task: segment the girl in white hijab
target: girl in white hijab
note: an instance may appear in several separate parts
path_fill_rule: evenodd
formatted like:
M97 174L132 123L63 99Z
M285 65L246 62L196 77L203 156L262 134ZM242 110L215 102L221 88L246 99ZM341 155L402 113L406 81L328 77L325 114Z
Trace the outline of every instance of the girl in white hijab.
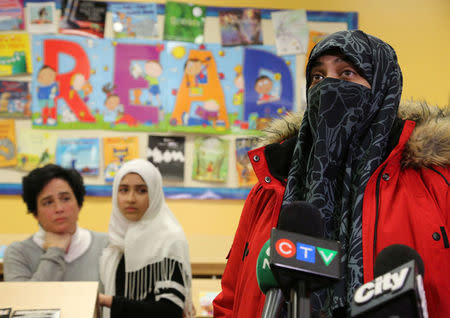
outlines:
M112 203L113 207L109 227L109 244L105 249L100 260L100 276L105 288L105 294L99 294L99 304L104 307L103 317L192 317L191 278L188 244L182 228L166 204L162 188L162 179L158 169L145 159L135 159L124 164L116 174L113 185Z

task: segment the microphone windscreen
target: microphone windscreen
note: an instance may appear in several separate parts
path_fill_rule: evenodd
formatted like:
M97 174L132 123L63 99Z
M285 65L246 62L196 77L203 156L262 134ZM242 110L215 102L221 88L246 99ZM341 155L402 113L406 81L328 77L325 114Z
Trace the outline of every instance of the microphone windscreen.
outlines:
M394 244L385 248L380 252L376 258L374 268L374 277L378 277L412 260L415 260L417 266L420 274L424 277L424 264L422 259L418 252L410 247L406 245L400 244Z
M283 206L280 212L277 228L286 231L305 235L315 237L323 237L324 233L323 228L323 222L319 210L313 205L305 201L295 201Z
M274 288L278 288L278 284L271 270L270 265L270 238L262 247L257 260L256 268L256 272L258 285L261 291L266 294L269 289Z

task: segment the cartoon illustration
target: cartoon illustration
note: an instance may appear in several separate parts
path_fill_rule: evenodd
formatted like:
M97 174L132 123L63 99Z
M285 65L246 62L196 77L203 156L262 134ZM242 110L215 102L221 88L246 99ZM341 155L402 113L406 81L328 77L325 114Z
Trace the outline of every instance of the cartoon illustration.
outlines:
M39 9L38 14L38 18L33 20L32 23L39 24L44 24L52 23L52 21L48 18L49 16L49 14L46 8L44 7L43 7Z
M57 72L51 67L45 64L40 70L37 77L38 84L38 99L39 107L41 111L40 117L34 119L34 123L40 125L40 124L47 125L56 125L57 113L57 109L55 103L56 96L58 95L59 91L58 83L56 81Z
M85 78L83 74L79 73L75 73L72 77L71 79L70 86L69 98L72 99L74 95L75 91L86 103L89 99L88 95L92 92L92 85Z
M197 117L208 122L201 121L196 123L202 125L214 125L214 127L220 127L229 128L229 122L223 89L221 85L216 63L211 51L199 50L190 50L189 55L185 64L185 69L178 91L170 122L171 126L184 125L194 125L192 118ZM203 103L203 107L197 106Z
M120 103L120 99L118 95L114 93L115 86L109 83L103 86L102 90L107 95L104 105L106 108L103 115L103 120L111 124L112 126L118 123L120 115L124 113L123 107Z
M162 74L163 70L161 65L158 61L154 60L147 60L144 65L144 71L140 68L138 64L134 64L132 71L136 77L139 76L143 77L148 83L149 100L147 101L147 105L151 105L160 106L161 104L160 96L161 92L159 85L158 77ZM155 98L157 102L153 102L153 98Z
M259 94L259 98L258 99L257 104L265 103L273 101L279 99L279 96L276 95L272 93L273 87L273 83L272 79L265 75L260 75L262 76L258 77L255 83L254 87L255 91Z

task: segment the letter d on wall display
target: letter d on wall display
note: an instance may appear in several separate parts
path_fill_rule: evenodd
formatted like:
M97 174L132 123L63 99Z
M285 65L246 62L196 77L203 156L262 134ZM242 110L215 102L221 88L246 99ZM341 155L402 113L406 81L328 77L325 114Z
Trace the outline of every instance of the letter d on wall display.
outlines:
M254 121L256 121L255 125L264 118L271 118L276 117L288 111L292 111L294 103L294 81L290 67L295 67L295 60L291 60L276 55L266 50L246 48L244 52L243 72L245 84L244 105L245 105L244 120L249 121L250 125ZM262 127L249 127L252 129L258 129Z

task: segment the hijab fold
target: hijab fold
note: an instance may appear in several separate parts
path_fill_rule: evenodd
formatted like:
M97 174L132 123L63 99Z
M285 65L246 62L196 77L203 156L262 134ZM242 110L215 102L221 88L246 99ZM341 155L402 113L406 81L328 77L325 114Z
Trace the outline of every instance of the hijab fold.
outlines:
M307 86L307 107L300 129L289 172L283 205L296 201L308 201L319 209L324 225L324 237L340 241L342 249L341 267L343 271L343 279L332 288L315 293L312 298L313 309L322 309L330 314L331 310L341 307L349 307L355 289L363 284L362 239L362 211L364 190L371 175L383 161L386 155L389 135L395 120L402 90L402 76L395 52L389 45L377 38L366 34L358 30L336 32L319 42L311 52L306 70ZM371 88L358 84L328 77L312 87L310 76L312 65L319 57L337 49L349 60L370 84Z
M123 254L125 258L125 297L137 300L143 300L149 292L158 290L159 286L170 284L176 262L178 262L183 278L184 286L172 286L179 290L185 298L184 304L177 303L175 299L173 301L183 308L187 318L192 316L191 278L192 278L187 240L181 226L166 204L162 187L162 178L157 168L147 160L141 159L135 159L124 164L119 170L114 178L112 200L113 207L109 227L109 244L102 254L100 261L100 275L105 288L105 293L109 295L115 295L115 283L116 271ZM135 173L141 176L148 188L149 202L149 207L140 220L136 222L128 221L119 210L117 197L120 180L129 173ZM109 317L109 310L105 307L104 316Z

